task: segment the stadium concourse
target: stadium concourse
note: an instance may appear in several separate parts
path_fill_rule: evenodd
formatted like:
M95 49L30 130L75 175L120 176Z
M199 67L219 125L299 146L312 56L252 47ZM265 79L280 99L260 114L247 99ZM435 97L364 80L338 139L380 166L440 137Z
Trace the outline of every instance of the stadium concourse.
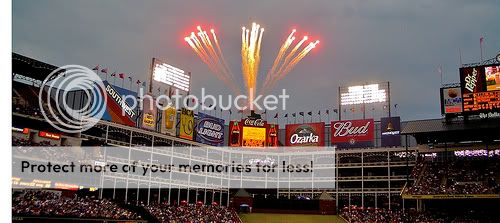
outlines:
M231 158L243 163L274 163L280 160L311 156L318 164L315 171L321 172L321 167L334 174L333 178L306 180L307 186L296 188L289 186L293 180L282 182L278 176L279 189L239 188L228 187L225 178L213 175L197 182L195 175L176 172L178 178L155 176L144 177L131 174L103 174L95 178L84 178L69 182L59 178L44 179L42 175L29 178L13 176L13 221L24 222L51 221L149 222L238 222L256 219L274 219L278 222L287 221L285 217L273 217L273 213L286 215L299 214L305 219L317 219L313 222L334 222L337 218L350 222L500 222L497 209L500 205L500 161L500 122L496 119L471 119L447 115L443 119L404 121L400 123L389 117L380 121L369 120L357 120L359 125L371 127L371 143L354 148L342 148L334 131L335 123L345 124L340 119L330 124L304 123L300 125L287 125L284 129L265 122L269 138L278 142L266 141L265 145L279 145L275 152L264 152L251 149L242 151L218 146L244 142L232 134L247 130L234 130L241 122L231 120L228 126L224 121L225 134L230 136L217 145L197 141L193 135L189 138L166 134L160 127L153 129L142 128L139 124L132 126L104 118L89 130L72 134L61 132L50 125L41 113L38 103L40 82L57 67L13 52L13 127L13 166L23 161L63 163L76 160L80 163L123 164L136 160L140 163L156 163L165 159L177 159L186 162L229 163ZM282 153L290 143L290 134L303 134L304 130L310 135L319 137L324 151L306 151ZM272 177L251 178L260 185L275 183ZM77 106L84 103L76 91L71 102ZM208 159L209 152L219 153L220 159ZM177 152L176 147L183 147L192 152ZM387 135L396 136L391 143L387 144ZM348 140L346 145L353 145L359 141ZM246 178L241 176L238 182L243 184ZM181 116L180 112L175 112L176 121ZM325 182L331 187L318 187ZM192 113L193 120L201 115ZM319 162L318 157L328 157Z

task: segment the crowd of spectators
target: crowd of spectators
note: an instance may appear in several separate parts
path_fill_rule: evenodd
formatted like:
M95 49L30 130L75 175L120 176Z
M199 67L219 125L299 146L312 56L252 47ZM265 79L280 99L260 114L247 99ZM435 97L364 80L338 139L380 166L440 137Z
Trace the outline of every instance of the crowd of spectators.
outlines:
M12 204L12 214L15 216L39 216L62 217L87 218L120 219L142 219L139 215L126 209L122 208L113 202L105 199L97 199L93 197L79 197L69 198L63 197L56 193L50 191L38 190L34 190L30 191L26 191L13 197Z
M145 206L146 210L159 221L168 223L172 222L183 223L228 223L238 223L240 222L236 212L227 208L216 205L211 205L207 206L203 205L195 205L189 204L177 206L173 206L166 204L159 204L155 205L151 205Z
M500 169L500 164L496 158L489 160L460 160L441 162L422 161L421 163L417 164L412 173L416 181L413 185L406 189L406 193L418 195L453 194L491 194L498 193L500 189L496 181L498 172Z
M429 223L463 223L498 222L498 218L493 215L495 214L470 211L456 213L434 210L433 211L417 212L414 208L406 211L400 210L381 209L375 208L366 208L358 207L353 205L351 208L345 207L340 211L340 216L345 219L349 223L398 223L402 222Z

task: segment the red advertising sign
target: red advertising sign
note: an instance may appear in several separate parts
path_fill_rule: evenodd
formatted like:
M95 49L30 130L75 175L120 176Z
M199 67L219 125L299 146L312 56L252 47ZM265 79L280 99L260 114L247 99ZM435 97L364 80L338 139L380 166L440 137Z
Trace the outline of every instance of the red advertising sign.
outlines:
M230 121L229 126L229 132L228 141L228 145L232 147L237 147L241 146L241 134L242 131L241 126L242 128L241 122L237 121Z
M324 121L319 123L312 123L296 124L292 124L286 125L286 135L285 140L286 138L285 146L325 146L324 139L324 129L325 125Z
M60 134L50 133L51 132L40 131L39 134L40 137L51 139L58 140L62 137L61 136Z
M279 126L276 124L267 124L266 126L267 146L270 147L275 147L279 146L278 137L279 139L278 131L279 133Z
M340 148L350 148L369 147L373 147L374 133L374 119L363 119L361 120L353 120L333 121L331 124L331 143L336 146Z

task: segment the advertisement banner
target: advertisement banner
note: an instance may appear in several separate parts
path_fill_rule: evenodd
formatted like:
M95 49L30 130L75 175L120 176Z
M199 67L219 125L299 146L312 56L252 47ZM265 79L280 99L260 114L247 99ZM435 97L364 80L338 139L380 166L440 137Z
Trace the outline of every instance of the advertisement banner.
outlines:
M151 97L145 97L142 101L143 105L142 122L141 127L145 129L152 130L152 131L156 130L157 110L154 99Z
M198 113L198 116L196 128L196 141L201 143L210 145L215 146L223 146L224 142L224 120L219 118L214 117L203 113Z
M400 125L400 117L385 117L381 118L381 145L382 147L386 147L401 146Z
M242 147L263 147L265 146L266 138L266 128L259 127L255 127L243 126L242 143Z
M321 122L319 123L314 123L292 124L286 125L286 135L285 140L286 138L285 146L325 146L325 142L324 137L325 136L324 132L325 122Z
M332 146L334 145L340 148L354 148L369 147L373 147L374 135L374 119L363 119L361 120L352 120L332 121L331 126L331 140Z
M162 134L166 134L172 136L176 136L176 130L177 116L176 109L173 107L167 107L163 112L162 120L161 124L161 128L160 130Z
M240 147L241 145L241 139L242 125L240 121L230 121L229 126L229 132L228 141L228 145L232 147Z
M108 121L124 125L135 126L137 119L137 114L135 110L130 106L133 105L133 98L137 98L137 93L126 89L115 86L113 86L106 81L103 82L105 89L105 93L107 97L107 102L106 109L101 119ZM129 95L131 97L125 97Z
M441 93L441 108L442 114L461 113L462 111L463 105L462 101L463 101L462 97L461 88L457 87L453 87L451 88L442 88Z
M276 124L267 124L266 131L267 138L267 142L266 143L268 147L275 147L279 146L279 134L278 136L279 130L279 126Z
M495 111L500 110L500 83L496 83L500 80L500 74L498 71L499 66L492 65L494 66L484 66L460 68L460 76L463 104L463 112L468 113L475 112L473 113Z
M193 140L194 124L194 112L191 110L184 108L181 109L180 122L180 128L179 137L185 139L189 140Z

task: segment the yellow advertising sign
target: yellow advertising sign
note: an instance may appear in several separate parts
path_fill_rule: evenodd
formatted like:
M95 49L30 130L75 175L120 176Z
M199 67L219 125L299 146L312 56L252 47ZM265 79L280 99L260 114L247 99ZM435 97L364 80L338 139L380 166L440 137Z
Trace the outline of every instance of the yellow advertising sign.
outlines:
M167 107L163 112L162 122L161 127L161 133L166 134L173 136L177 135L176 134L176 128L177 116L176 109L173 107Z
M242 146L245 147L263 147L265 146L266 134L266 128L256 127L248 127L244 126L243 129L242 142Z
M184 139L193 140L194 124L194 112L185 108L181 108L180 124L180 128L179 137Z

